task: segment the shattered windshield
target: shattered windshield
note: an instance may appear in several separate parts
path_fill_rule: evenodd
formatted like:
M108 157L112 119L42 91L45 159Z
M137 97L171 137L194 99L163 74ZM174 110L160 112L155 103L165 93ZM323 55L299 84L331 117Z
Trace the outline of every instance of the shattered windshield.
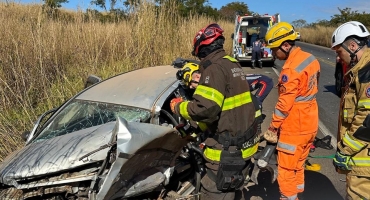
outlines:
M60 112L54 118L42 131L33 142L38 142L58 136L67 134L92 127L104 124L113 121L115 121L117 116L121 117L130 122L140 122L148 120L150 116L149 110L135 108L123 105L110 104L110 103L95 102L80 100L75 99L70 103Z

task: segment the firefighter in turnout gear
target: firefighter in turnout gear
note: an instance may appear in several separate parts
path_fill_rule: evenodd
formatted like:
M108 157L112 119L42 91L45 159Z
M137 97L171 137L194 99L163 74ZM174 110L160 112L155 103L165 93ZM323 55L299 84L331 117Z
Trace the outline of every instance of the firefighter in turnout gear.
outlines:
M338 148L333 163L338 173L346 173L347 193L347 199L353 200L362 199L370 199L370 193L368 188L370 188L370 149L369 145L370 141L370 58L370 50L367 46L368 38L370 34L366 28L362 23L355 21L351 21L341 25L333 32L332 39L332 48L338 55L351 69L345 75L348 81L342 91L344 90L341 97L338 127Z
M205 123L208 128L208 134L203 142L204 146L203 151L203 156L206 161L206 173L202 175L201 186L202 199L234 199L235 192L241 189L244 183L246 172L249 169L250 159L257 151L259 139L256 133L257 125L255 118L255 107L252 101L252 97L243 70L237 60L227 55L223 47L224 41L223 30L217 23L211 23L196 33L193 43L193 50L192 54L201 60L199 70L201 74L199 84L196 88L191 101L182 101L176 98L171 101L171 109L174 113L179 114L185 119Z
M270 126L264 134L264 138L269 142L273 143L277 143L278 159L278 176L277 178L281 195L281 200L294 200L300 198L303 194L305 184L304 177L304 163L309 153L310 147L314 140L318 129L318 107L316 99L316 95L318 91L318 82L320 70L320 66L318 60L311 54L303 51L295 45L296 34L292 26L286 22L280 22L270 28L266 35L267 47L271 48L273 55L280 60L285 60L282 70L279 77L278 86L279 95L272 118Z

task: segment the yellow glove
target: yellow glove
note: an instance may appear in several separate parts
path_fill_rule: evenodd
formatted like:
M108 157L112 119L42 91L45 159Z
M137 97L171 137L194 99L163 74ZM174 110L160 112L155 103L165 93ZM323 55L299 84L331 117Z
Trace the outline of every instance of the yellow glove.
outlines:
M277 129L273 127L270 126L267 131L264 132L263 136L267 142L273 143L277 143L278 141Z

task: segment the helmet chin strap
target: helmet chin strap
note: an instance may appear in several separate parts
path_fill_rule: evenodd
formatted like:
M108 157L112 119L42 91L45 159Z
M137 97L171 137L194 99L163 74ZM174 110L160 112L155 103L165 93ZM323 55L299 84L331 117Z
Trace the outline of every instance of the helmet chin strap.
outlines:
M283 60L287 60L289 56L290 52L293 47L292 44L289 49L287 50L289 51L285 51L280 45L279 49L283 52L284 52L286 56Z
M357 55L356 55L358 51L362 49L363 47L364 46L360 46L353 52L350 50L342 43L341 45L343 48L344 49L350 54L350 58L351 58L349 65L351 68L355 66L357 64L358 60Z

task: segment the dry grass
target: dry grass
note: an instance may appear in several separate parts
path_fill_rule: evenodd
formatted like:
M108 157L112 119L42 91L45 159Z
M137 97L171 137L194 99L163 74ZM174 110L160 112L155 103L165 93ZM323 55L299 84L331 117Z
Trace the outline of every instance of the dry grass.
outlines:
M193 16L189 19L181 18L175 10L175 5L171 5L157 12L151 4L145 3L138 12L126 20L115 23L102 23L79 11L75 12L67 11L57 19L52 20L42 10L41 5L26 5L0 3L0 23L4 28L0 29L0 92L0 162L11 152L24 144L20 136L23 131L31 129L33 123L39 115L48 110L59 105L82 89L86 77L91 73L106 78L129 70L165 64L171 64L175 58L180 57L195 59L191 55L193 37L198 30L214 20L203 16ZM329 47L331 34L335 28L318 27L314 29L301 29L302 41ZM217 22L224 28L226 37L225 48L230 55L232 47L230 36L234 29L234 23L223 21Z
M331 47L331 38L332 34L336 28L336 27L317 26L313 28L302 28L298 29L301 35L301 41L308 43L314 44L327 47Z
M174 10L174 4L157 12L151 4L145 3L137 13L128 19L115 23L101 23L89 17L89 21L82 12L68 12L57 20L53 20L43 13L41 5L26 5L0 3L0 23L4 28L0 29L0 94L0 160L23 144L20 136L23 131L31 129L33 123L39 115L48 110L59 105L82 89L85 78L90 74L95 74L104 78L126 71L140 68L165 64L171 64L176 57L195 58L191 57L192 39L198 30L214 20L201 16L194 16L189 19L182 19ZM218 21L220 25L224 27L227 40L225 48L231 51L231 43L230 36L233 29L233 23Z

